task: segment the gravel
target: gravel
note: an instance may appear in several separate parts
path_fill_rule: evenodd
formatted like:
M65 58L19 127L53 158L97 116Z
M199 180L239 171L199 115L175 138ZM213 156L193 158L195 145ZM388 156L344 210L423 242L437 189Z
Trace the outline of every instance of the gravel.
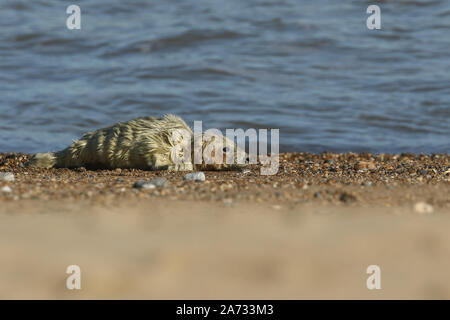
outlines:
M222 202L227 199L237 206L243 202L264 203L286 207L310 203L319 205L354 206L404 206L413 211L416 203L423 201L432 205L434 212L439 212L445 208L450 208L450 155L438 155L347 153L343 154L331 153L314 154L304 153L283 153L279 155L280 168L277 174L272 176L264 176L260 174L260 165L251 165L243 171L223 171L185 172L151 171L132 169L108 170L66 169L68 168L48 169L28 167L23 168L19 165L28 161L31 155L19 154L0 154L0 172L14 174L15 178L13 192L0 192L0 202L13 200L15 195L21 199L40 200L80 201L85 200L94 203L108 203L117 201L162 198L172 201L193 201ZM0 189L13 182L0 180ZM138 190L153 189L146 193ZM196 179L203 182L193 183Z

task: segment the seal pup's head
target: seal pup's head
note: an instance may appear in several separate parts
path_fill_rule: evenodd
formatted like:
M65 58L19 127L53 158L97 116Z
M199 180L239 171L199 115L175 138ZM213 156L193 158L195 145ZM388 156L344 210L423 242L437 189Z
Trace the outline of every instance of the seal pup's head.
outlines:
M239 148L235 142L227 138L220 133L203 132L201 135L194 136L193 147L193 158L195 161L195 152L202 152L201 163L195 165L196 170L236 170L241 169L249 164L249 155L241 148ZM194 146L201 146L201 150L197 147L197 151ZM200 159L199 155L196 159Z

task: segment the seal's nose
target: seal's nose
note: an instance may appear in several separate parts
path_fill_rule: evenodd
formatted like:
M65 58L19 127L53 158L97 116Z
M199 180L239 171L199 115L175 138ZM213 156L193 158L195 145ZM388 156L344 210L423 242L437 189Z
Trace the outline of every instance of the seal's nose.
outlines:
M246 163L248 164L250 160L248 156L246 159Z

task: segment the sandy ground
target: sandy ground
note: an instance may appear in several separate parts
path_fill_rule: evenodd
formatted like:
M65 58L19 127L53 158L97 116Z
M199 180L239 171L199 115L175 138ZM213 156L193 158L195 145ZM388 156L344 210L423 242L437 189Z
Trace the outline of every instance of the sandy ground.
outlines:
M279 173L275 176L260 176L258 166L243 172L206 172L206 182L183 181L183 173L153 172L135 170L35 169L24 166L29 156L20 154L0 154L0 172L14 173L14 181L0 181L0 270L0 298L55 298L68 299L91 298L208 299L225 298L242 299L367 298L371 299L450 298L450 234L450 156L343 154L327 154L315 155L295 153L281 155ZM66 285L66 267L77 264L81 269L81 290L67 290ZM381 290L368 290L366 267L377 264L381 270ZM150 180L155 177L165 177L170 185L145 191L132 187L137 180Z

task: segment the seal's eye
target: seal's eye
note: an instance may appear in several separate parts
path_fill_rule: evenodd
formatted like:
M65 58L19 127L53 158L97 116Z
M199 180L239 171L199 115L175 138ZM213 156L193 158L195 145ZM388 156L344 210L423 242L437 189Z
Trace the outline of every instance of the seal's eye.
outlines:
M224 147L223 150L224 154L225 153L229 151L229 148L228 147Z

